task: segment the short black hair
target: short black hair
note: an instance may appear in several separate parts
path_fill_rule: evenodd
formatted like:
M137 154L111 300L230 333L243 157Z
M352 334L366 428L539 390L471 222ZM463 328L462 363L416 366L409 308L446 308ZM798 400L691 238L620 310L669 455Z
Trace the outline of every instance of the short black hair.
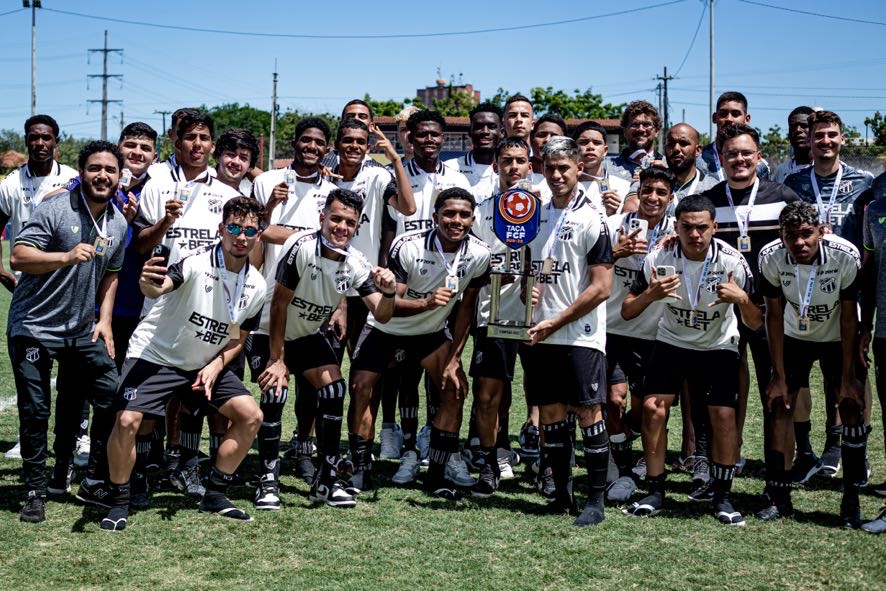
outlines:
M589 120L590 121L585 121L578 125L572 132L571 137L576 141L585 132L590 130L592 131L596 131L602 135L604 142L608 142L608 134L604 126L595 121Z
M511 104L515 102L525 102L529 104L532 109L533 106L532 101L527 97L523 95L519 94L512 95L506 100L503 111L507 112L507 107Z
M251 132L242 128L230 128L219 136L213 155L217 163L223 153L229 151L233 152L239 149L245 149L250 151L250 168L255 167L259 154L259 145L257 140Z
M796 115L810 115L816 111L808 106L803 105L795 108L790 112L788 116L788 120L789 120Z
M39 124L47 125L51 128L56 139L58 139L60 134L60 129L58 124L54 118L45 114L38 114L30 117L24 122L24 130L26 138L32 125Z
M434 209L435 213L439 213L444 204L447 200L452 199L468 201L471 205L472 211L476 206L476 202L474 196L468 191L460 187L451 187L440 192L435 200Z
M817 207L807 202L798 200L787 204L783 207L779 215L779 226L783 229L787 227L798 227L804 224L809 224L815 226L820 226L820 217Z
M321 118L317 117L305 117L299 121L295 128L294 141L297 142L305 130L313 128L319 129L324 135L326 142L328 143L332 135L331 129L327 122Z
M188 110L181 118L176 126L176 134L180 140L187 130L193 126L202 125L208 128L210 135L210 139L214 138L215 134L214 122L211 116L207 112L196 110Z
M364 205L364 200L363 196L356 192L347 189L337 188L329 192L327 196L323 210L328 213L333 202L337 201L348 207L355 209L358 213L362 212Z
M651 166L640 171L639 176L639 183L641 187L644 182L651 179L654 180L661 180L666 182L670 188L671 192L673 192L676 184L676 176L668 169L661 168L657 166Z
M124 127L120 134L118 143L122 143L126 138L135 137L145 137L156 143L158 135L156 131L149 125L143 122L133 122Z
M686 196L681 199L676 208L674 217L678 220L683 213L709 212L712 221L716 219L716 209L712 201L707 197L700 194Z
M223 223L227 223L230 218L236 215L247 217L253 214L260 223L264 213L264 207L258 200L252 197L239 196L231 199L226 202L223 207L223 215L222 219Z
M526 150L528 157L530 152L530 147L523 139L514 136L501 139L496 145L494 154L496 161L502 152L507 149L517 148Z
M92 154L103 152L108 152L116 157L118 164L118 171L122 170L124 160L121 152L116 144L102 140L88 142L81 150L78 157L78 166L79 170L84 170L88 159Z
M716 109L719 109L722 104L726 102L739 102L743 106L745 113L747 113L748 105L747 97L738 91L728 91L721 94L718 98L716 104Z
M501 120L503 117L503 110L496 104L487 101L478 104L469 111L469 119L472 119L475 114L486 112L496 114Z
M716 141L718 150L722 151L722 147L727 140L744 135L750 135L758 149L760 145L760 139L759 132L754 128L742 122L737 124L729 124L722 127L717 134Z
M565 135L567 132L567 127L563 118L556 114L548 113L537 119L530 132L530 137L534 138L539 127L545 123L552 123L561 128L562 132L563 133L558 135Z
M368 126L363 122L355 118L350 118L348 119L344 119L339 125L336 134L336 143L340 142L344 134L344 129L357 129L365 131L369 136L370 132Z
M345 114L348 108L349 107L356 104L364 106L368 109L370 119L374 119L374 112L371 105L367 101L360 99L352 99L345 104L342 110L341 115L341 120L344 121L345 119Z
M410 115L406 123L407 128L410 133L415 133L419 124L427 122L433 122L439 124L442 131L446 131L446 121L442 114L434 110L421 110Z

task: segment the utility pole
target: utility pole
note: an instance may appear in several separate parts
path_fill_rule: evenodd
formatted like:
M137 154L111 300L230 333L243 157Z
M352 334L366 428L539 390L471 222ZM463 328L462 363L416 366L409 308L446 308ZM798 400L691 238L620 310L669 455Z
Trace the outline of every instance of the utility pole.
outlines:
M107 83L109 78L122 78L122 75L116 74L108 74L108 54L112 52L122 54L123 49L108 49L108 40L107 29L104 32L104 47L101 49L88 49L89 53L98 52L103 52L103 74L88 75L89 78L102 78L102 99L98 100L94 99L88 101L88 103L94 103L98 102L102 104L102 113L101 140L107 140L107 109L108 103L122 103L122 100L108 100L108 94Z
M662 89L663 91L662 83L659 81L656 87L657 97L658 102L657 103L658 106L657 109L660 114L662 111ZM663 130L660 129L658 134L657 141L658 147L661 152L662 145ZM660 80L660 79L657 75L655 79Z
M166 124L166 116L172 114L172 111L159 110L155 110L153 114L160 114L162 117L162 127L163 129L162 134L158 138L156 149L159 160L162 148L162 144L164 139L167 135Z
M709 137L712 142L715 141L712 116L714 109L714 0L709 0L709 58L710 62L709 83L709 110L708 114L709 126Z
M120 116L120 129L121 133L124 127L125 127L124 118L124 113L121 107Z
M668 81L674 79L674 77L667 74L667 67L664 66L663 76L656 76L656 79L660 81L663 88L663 98L660 99L660 105L663 105L663 110L659 110L664 114L663 125L663 130L669 129L670 125L668 99Z
M277 83L278 77L276 59L275 61L275 70L273 73L272 100L271 122L269 142L268 167L267 170L273 170L274 166L275 158L276 130L277 124Z
M31 116L36 115L36 9L42 7L41 0L23 0L23 7L26 8L30 7L32 14L31 41Z

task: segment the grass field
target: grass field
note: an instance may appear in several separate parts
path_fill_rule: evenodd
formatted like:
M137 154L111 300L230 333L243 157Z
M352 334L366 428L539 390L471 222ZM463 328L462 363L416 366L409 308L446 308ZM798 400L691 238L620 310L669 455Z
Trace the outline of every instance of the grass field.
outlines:
M525 513L542 502L520 465L517 480L503 483L499 494L485 501L466 500L453 504L425 497L417 488L395 489L389 480L396 468L395 461L377 461L377 491L359 498L357 509L343 510L309 504L307 486L292 476L291 466L284 465L282 512L253 513L254 523L242 524L197 513L195 503L173 493L155 493L150 510L131 515L129 528L119 535L101 532L97 523L104 512L82 506L71 497L48 502L46 523L30 526L17 520L24 491L19 482L20 463L0 458L0 589L368 589L774 589L886 589L886 538L838 528L840 480L814 479L808 488L794 492L797 518L766 525L748 515L760 506L762 456L761 415L755 390L751 396L744 451L749 460L747 470L734 484L736 506L748 517L747 528L727 528L716 523L708 506L686 502L689 476L672 473L666 512L649 519L627 518L615 507L607 507L607 521L595 528L576 530L568 517L537 517ZM886 477L879 407L875 405L870 451L875 483ZM0 414L0 451L13 446L18 425L15 406ZM6 353L0 363L0 401L15 395ZM823 442L823 403L816 397L813 436L814 448L820 452ZM874 518L883 501L866 492L861 498L864 518ZM243 508L251 508L252 488L235 487L230 495ZM679 450L679 412L671 420L670 449ZM525 410L519 402L512 410L512 431L519 426ZM288 436L295 422L288 407L283 435ZM578 470L579 496L584 501L584 470ZM9 295L0 294L0 309L7 310ZM244 474L257 465L253 451Z

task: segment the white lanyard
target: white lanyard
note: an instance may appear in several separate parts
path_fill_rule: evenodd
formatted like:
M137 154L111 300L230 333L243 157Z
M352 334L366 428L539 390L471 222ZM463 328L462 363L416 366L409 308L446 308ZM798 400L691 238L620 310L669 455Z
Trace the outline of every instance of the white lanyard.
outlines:
M560 214L554 230L548 237L543 249L544 259L551 258L554 248L554 244L564 223L572 201L572 200L569 201ZM547 205L550 220L550 214L553 208L553 198Z
M180 185L192 190L189 195L182 215L187 212L191 205L197 198L203 185L208 181L209 174L208 169L201 175L190 181L184 180L180 181L177 179L185 179L185 175L183 169L178 167L176 177L176 191L175 198L178 199L180 194Z
M686 285L687 293L691 310L691 314L693 317L697 308L701 290L711 262L712 262L713 246L710 246L696 286L693 290L691 277L687 271L685 263L687 259L681 251L681 263L683 275L683 280Z
M95 219L92 214L85 197L81 194L81 198L83 202L87 212L92 222L99 237L103 240L107 238L107 207L105 213L102 217L102 221L103 219L101 230L99 227Z
M724 174L721 167L719 155L716 145L716 143L712 143L712 146L714 155L714 159L716 167L716 172L718 179L722 182L725 178Z
M332 251L345 257L349 256L348 250L343 249L336 247L329 242L322 234L319 235L320 241L322 246Z
M232 298L226 282L224 280L224 272L227 271L221 245L218 245L216 252L217 263L219 267L229 315L231 322L236 324L236 307L239 302L245 283L246 276L248 269L248 263L245 264L237 276L235 287L234 297Z
M638 149L632 153L629 157L630 160L635 160L638 156L643 155L645 159L645 157L650 157L651 155L649 152L643 149Z
M732 208L738 225L739 232L742 237L748 236L748 231L750 220L751 212L759 187L759 178L755 178L753 186L749 197L746 211L744 217L739 215L738 208L734 203L730 188L728 182L725 188L726 196L731 208Z
M824 205L821 197L821 193L817 181L814 166L810 168L810 176L812 185L816 200L818 210L824 224L830 224L830 216L837 196L843 173L843 167L840 163L827 206Z
M467 245L467 238L460 244L455 254L451 265L446 261L441 243L438 237L435 237L435 245L436 251L449 277L457 277L457 272L463 253L466 249Z
M801 293L800 282L800 274L799 265L794 264L794 271L797 285L800 317L803 318L807 317L812 295L814 288L818 264L816 261L812 266L807 283L805 294Z
M33 184L33 174L30 170L29 166L25 164L25 169L22 170L22 177L27 179L28 186L27 190L22 183L22 189L25 194L25 199L21 200L33 210L37 207L37 194ZM48 180L53 174L54 167L50 169L50 173L44 178Z

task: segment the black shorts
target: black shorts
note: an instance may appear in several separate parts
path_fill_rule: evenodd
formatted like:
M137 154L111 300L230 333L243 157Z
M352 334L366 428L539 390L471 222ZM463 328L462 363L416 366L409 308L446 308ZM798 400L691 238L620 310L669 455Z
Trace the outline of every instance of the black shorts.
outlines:
M649 356L643 388L644 396L656 394L679 397L685 380L692 400L698 399L711 406L736 407L738 402L738 387L740 358L738 353L730 350L716 350L696 351L656 341Z
M480 377L496 379L506 381L512 381L514 373L517 355L522 341L510 339L492 338L488 336L486 327L480 327L474 335L474 345L469 377L476 378Z
M597 349L565 345L539 344L531 347L524 347L522 357L527 404L533 406L540 406L554 404L566 404L574 406L587 406L606 403L607 397L606 379L607 367L605 354Z
M607 382L610 386L627 382L632 395L642 397L643 380L650 354L655 341L607 333L606 356L608 369L607 376Z
M289 341L284 341L284 362L291 373L299 375L310 369L330 365L339 365L338 357L328 339L319 333L315 333ZM251 334L247 339L245 349L245 355L248 360L251 373L251 382L256 383L259 375L264 371L270 357L269 342L269 336L261 334Z
M191 389L199 370L186 371L177 368L158 365L138 358L127 358L123 365L120 384L117 392L116 411L127 410L160 417L165 416L166 403L174 396L178 397L184 405L194 413L214 413L229 400L238 396L252 396L249 391L229 367L225 367L219 375L209 400L205 396L204 391Z
M829 384L837 389L842 379L842 342L817 342L801 340L785 335L783 348L784 358L785 381L790 392L809 387L809 377L815 361L819 362L825 385ZM855 372L857 377L863 382L866 378L867 372L856 363Z
M427 334L419 335L393 335L367 325L361 334L353 353L351 365L351 369L355 371L369 371L375 373L381 373L393 363L397 365L417 365L444 344L451 341L451 337L446 329Z

